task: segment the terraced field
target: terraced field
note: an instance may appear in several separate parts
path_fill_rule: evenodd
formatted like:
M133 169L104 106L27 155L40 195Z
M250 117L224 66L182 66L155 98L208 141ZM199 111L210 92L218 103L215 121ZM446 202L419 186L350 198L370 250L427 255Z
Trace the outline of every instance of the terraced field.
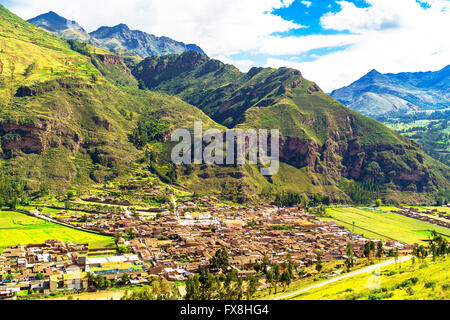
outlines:
M109 237L98 235L76 230L43 220L25 215L20 213L7 211L0 211L0 248L22 244L31 244L42 243L47 240L71 241L75 243L89 243L92 248L100 248L114 245L113 239Z
M354 233L363 234L367 237L376 239L387 240L391 239L406 243L420 243L428 239L427 233L433 230L443 235L450 236L450 230L446 228L389 212L391 208L387 207L380 209L343 207L341 208L333 208L327 209L327 212L337 224L344 225L348 231L353 231L353 222L355 222Z

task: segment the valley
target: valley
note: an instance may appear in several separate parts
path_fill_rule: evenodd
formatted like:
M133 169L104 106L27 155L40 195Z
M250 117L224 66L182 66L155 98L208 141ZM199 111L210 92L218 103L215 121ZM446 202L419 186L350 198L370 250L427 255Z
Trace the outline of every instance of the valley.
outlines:
M245 73L233 65L211 58L198 46L131 29L124 23L89 33L80 25L51 12L26 21L0 5L0 299L23 300L48 299L197 300L237 300L280 299L299 290L308 290L287 298L344 299L448 299L448 263L450 231L450 173L448 161L447 67L436 73L384 75L375 70L356 83L328 96L316 83L305 78L301 71L291 68L252 67ZM262 161L237 163L234 148L230 163L174 163L174 133L183 128L191 142L178 156L193 159L197 152L195 122L201 122L204 131L213 129L220 138L244 130L279 130L279 171L268 177L261 173L268 165ZM365 290L364 283L379 263L386 286ZM253 147L245 141L236 148L249 157ZM203 139L198 145L201 152L214 143ZM365 91L377 84L378 95Z

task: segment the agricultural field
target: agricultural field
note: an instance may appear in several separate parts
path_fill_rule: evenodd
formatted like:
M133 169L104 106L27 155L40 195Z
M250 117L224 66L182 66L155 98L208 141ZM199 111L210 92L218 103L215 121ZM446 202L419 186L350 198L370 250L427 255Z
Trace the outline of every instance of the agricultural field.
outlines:
M434 263L430 257L425 263L421 263L416 259L414 264L412 260L399 264L393 264L370 273L362 274L330 284L321 288L316 288L293 297L292 300L450 300L450 275L448 271L450 267L450 260L447 258L440 258Z
M410 244L417 243L423 243L423 240L427 240L429 232L433 230L445 236L450 236L450 230L436 225L392 213L389 211L396 209L391 207L383 207L379 209L367 208L342 207L340 208L331 208L327 209L327 213L331 218L324 220L334 220L336 223L346 227L346 229L353 232L353 222L355 222L354 233L363 234L365 237L379 239L386 241L390 239Z
M424 151L436 159L448 165L450 164L450 145L449 141L450 129L448 126L448 120L443 114L441 119L426 120L406 121L402 118L398 119L391 119L387 121L381 121L389 127L395 130L401 134L420 143L424 147ZM432 119L434 115L423 115L423 117Z
M89 243L92 248L100 248L113 246L114 242L112 238L81 231L73 229L43 220L15 212L5 211L0 211L0 248L4 248L10 246L14 246L18 244L31 244L42 243L47 240L71 241L75 243Z

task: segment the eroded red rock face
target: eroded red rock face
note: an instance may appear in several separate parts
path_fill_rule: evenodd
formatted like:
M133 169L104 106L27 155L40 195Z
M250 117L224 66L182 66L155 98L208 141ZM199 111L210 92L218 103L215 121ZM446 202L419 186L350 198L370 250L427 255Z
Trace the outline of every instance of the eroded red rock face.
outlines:
M97 55L97 56L104 64L117 65L124 65L124 63L121 57L114 55Z
M65 147L75 153L79 150L81 142L78 134L60 124L54 120L43 120L31 123L21 124L15 121L11 121L0 123L0 131L2 138L2 142L1 147L3 151L3 156L8 156L9 151L19 150L25 153L41 153L50 148L54 148Z

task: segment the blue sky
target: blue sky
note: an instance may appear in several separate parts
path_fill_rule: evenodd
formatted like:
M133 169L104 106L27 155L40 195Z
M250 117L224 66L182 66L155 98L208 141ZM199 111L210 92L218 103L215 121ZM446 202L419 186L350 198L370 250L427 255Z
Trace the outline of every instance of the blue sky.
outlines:
M177 0L128 0L126 7L121 0L81 0L75 1L45 0L0 0L8 8L23 18L28 19L45 12L54 11L67 18L75 20L90 32L103 25L113 26L123 22L133 28L160 36L164 35L183 42L198 44L212 57L234 64L244 72L253 66L288 67L298 68L308 79L315 81L327 92L349 84L373 69L383 72L396 72L438 70L449 64L450 50L450 38L446 33L450 28L450 0L309 0L197 0L193 1Z

